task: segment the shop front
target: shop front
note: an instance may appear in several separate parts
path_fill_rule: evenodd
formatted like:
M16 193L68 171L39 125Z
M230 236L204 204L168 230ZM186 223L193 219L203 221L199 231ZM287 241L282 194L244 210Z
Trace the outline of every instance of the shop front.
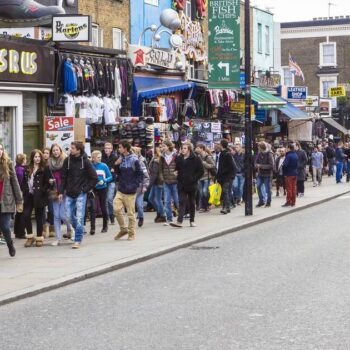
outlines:
M28 153L34 148L38 148L42 146L43 134L42 136L43 117L46 112L48 94L54 91L55 62L54 49L44 42L35 40L23 39L19 39L0 37L0 143L4 144L5 148L13 159L17 153L22 152Z

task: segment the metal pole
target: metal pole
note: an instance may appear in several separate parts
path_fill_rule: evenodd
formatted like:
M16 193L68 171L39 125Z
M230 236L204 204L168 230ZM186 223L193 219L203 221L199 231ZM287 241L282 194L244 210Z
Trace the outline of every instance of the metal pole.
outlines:
M253 215L253 187L252 189L253 183L252 140L251 106L251 62L250 51L251 47L250 42L250 0L245 0L245 18L244 22L245 38L245 178L246 188L245 211L245 215L248 216Z

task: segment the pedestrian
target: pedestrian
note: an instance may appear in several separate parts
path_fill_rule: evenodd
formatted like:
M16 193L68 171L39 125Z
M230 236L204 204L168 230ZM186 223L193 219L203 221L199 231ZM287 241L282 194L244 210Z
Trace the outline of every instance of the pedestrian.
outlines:
M322 152L320 152L318 147L314 145L313 151L311 157L311 162L313 178L313 187L315 187L321 185L322 181L323 158L323 156Z
M302 148L299 142L296 142L295 145L298 158L297 180L297 196L302 197L304 196L305 191L306 171L308 160L307 154Z
M142 227L144 223L144 195L147 190L149 186L150 179L147 167L145 158L142 156L140 147L132 147L132 153L134 153L138 158L143 174L143 178L141 183L140 183L136 193L136 205L137 213L138 227Z
M222 139L219 145L216 145L217 154L216 159L216 163L217 173L216 178L217 182L221 185L222 189L222 194L221 199L222 205L222 209L219 213L225 214L230 213L231 209L231 202L232 184L235 177L236 170L234 164L233 158L231 153L228 147L228 142L226 139Z
M97 175L95 170L90 161L89 161L85 152L85 148L83 143L78 141L72 141L70 149L70 154L64 161L62 169L62 178L61 187L59 190L59 200L62 202L65 194L65 202L67 218L75 231L74 243L71 249L79 249L82 241L84 228L84 220L86 207L87 195L95 186L97 181Z
M164 198L166 217L166 225L169 225L173 220L173 211L172 202L175 209L178 211L179 207L179 201L177 185L176 167L176 163L177 153L175 149L174 145L171 141L167 140L163 142L162 148L163 152L160 161L160 177L163 182L164 192Z
M209 189L210 181L216 177L216 170L214 160L209 149L203 144L197 144L195 151L198 155L202 162L204 172L198 183L198 190L200 195L199 208L199 212L203 213L209 211L210 211L210 206L208 202L209 198Z
M235 177L233 181L233 195L235 204L240 205L243 199L243 193L245 181L244 168L245 170L245 155L244 150L239 142L236 142L233 147L234 151L233 157L236 167L236 172Z
M330 142L326 145L326 149L325 147L328 163L328 177L329 177L334 175L334 170L336 162L335 159L335 150L332 142Z
M16 163L15 170L17 179L21 190L22 195L23 197L23 193L25 186L25 178L27 158L25 154L21 153L16 155ZM25 239L26 237L25 228L25 224L23 218L23 211L20 212L16 211L14 223L14 233L16 238L19 239Z
M113 151L113 145L109 142L104 143L104 149L102 153L102 162L107 165L112 175L112 181L107 184L107 212L109 220L111 225L115 225L115 219L113 207L113 202L116 192L116 188L117 178L115 172L115 163L118 158L116 154Z
M9 254L11 257L15 257L16 252L11 235L11 230L10 226L11 220L11 216L16 212L23 212L23 200L21 190L16 175L13 165L6 152L3 145L0 143L0 230L4 237L8 248Z
M97 179L96 184L93 190L96 198L98 202L101 209L103 221L103 225L101 233L105 233L108 232L108 220L107 199L107 195L108 185L113 179L112 173L110 172L109 168L106 164L102 162L102 153L97 150L93 151L91 155L93 167L94 167L97 175ZM91 221L91 229L90 233L92 236L95 232L96 211L95 206L91 212L90 223Z
M340 141L337 145L335 153L336 165L336 183L341 183L341 181L343 174L343 166L345 157L344 150L344 145L342 141Z
M277 150L278 155L275 161L276 175L276 196L280 195L279 190L280 192L280 188L283 188L283 193L284 197L286 195L286 191L284 178L283 169L283 164L285 160L286 155L285 154L285 148L282 147Z
M62 221L67 227L67 233L70 237L74 236L72 227L67 219L66 211L65 206L65 197L63 200L59 200L59 188L61 187L62 179L62 169L64 161L66 156L59 144L52 144L50 151L50 157L47 162L47 165L50 171L49 188L49 200L51 200L53 207L54 222L55 234L55 241L50 244L53 246L57 246L61 244L62 237L61 228Z
M31 153L30 158L30 162L27 171L25 188L24 193L24 210L23 214L26 225L27 233L25 247L30 247L35 243L37 247L42 247L44 242L43 231L45 208L48 204L48 199L49 177L50 179L49 171L44 160L42 152L35 148ZM35 238L34 236L32 228L31 216L34 208L37 234Z
M292 143L288 143L286 155L282 165L285 184L286 190L286 203L281 206L286 207L290 206L294 207L296 203L297 178L298 168L298 156L295 150L295 145Z
M136 226L135 207L136 193L143 179L143 172L138 158L135 154L131 153L131 144L123 140L119 145L119 152L121 156L116 162L116 173L119 179L118 190L113 203L114 210L120 229L119 233L115 236L115 240L118 240L128 234L128 240L130 241L135 239L135 230ZM128 228L126 225L123 211L124 207L126 209L128 218Z
M49 197L47 206L45 209L44 213L43 232L43 236L45 237L49 236L50 237L55 237L54 221L53 204L50 198ZM50 147L46 147L42 149L43 158L45 166L47 166L47 163L50 156Z
M262 141L258 145L258 152L257 156L255 160L255 167L257 171L257 188L259 199L259 201L256 207L263 207L261 206L269 207L271 206L272 178L274 166L274 160L272 152L269 151L266 143ZM266 192L266 202L264 202L264 198L263 187Z
M203 176L204 170L201 160L193 153L193 145L189 142L183 142L181 149L181 153L176 160L176 173L178 182L179 200L179 210L177 222L171 222L170 226L181 228L183 225L183 218L185 214L187 204L188 204L190 217L190 227L195 227L196 193L199 179Z

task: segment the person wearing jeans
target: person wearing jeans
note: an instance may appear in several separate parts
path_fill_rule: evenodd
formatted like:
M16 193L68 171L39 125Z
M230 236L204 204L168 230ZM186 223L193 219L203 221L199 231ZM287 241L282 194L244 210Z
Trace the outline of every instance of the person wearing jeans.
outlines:
M323 153L319 151L318 147L316 146L315 146L312 153L311 157L311 161L313 178L313 186L315 187L322 184L322 180L323 158Z
M97 182L97 174L91 163L86 157L84 145L82 142L75 141L71 143L70 154L64 161L62 169L62 180L58 197L59 201L63 201L63 196L65 193L65 204L67 216L75 231L75 242L72 248L76 249L80 248L83 236L84 226L84 220L86 207L87 193L93 189Z
M177 185L177 178L175 174L176 168L176 161L177 155L172 142L167 140L162 143L162 153L160 161L160 172L159 170L160 177L163 182L164 195L164 199L167 225L173 221L173 214L172 201L174 204L174 206L177 210L179 207L179 201Z
M340 141L337 146L335 153L336 163L336 183L341 183L341 181L343 173L343 168L345 156L344 151L344 145L342 141Z
M190 226L195 228L195 207L196 193L199 179L203 176L204 170L201 160L193 152L193 145L188 142L182 143L181 154L176 160L176 173L178 182L179 200L179 212L177 222L170 222L170 226L174 227L181 228L183 224L183 218L188 204L190 216Z
M233 181L233 197L235 204L239 204L238 205L242 202L243 198L244 182L245 184L244 170L245 156L241 144L237 142L237 143L234 144L233 149L234 150L233 157L235 164L236 168L236 172L235 177Z

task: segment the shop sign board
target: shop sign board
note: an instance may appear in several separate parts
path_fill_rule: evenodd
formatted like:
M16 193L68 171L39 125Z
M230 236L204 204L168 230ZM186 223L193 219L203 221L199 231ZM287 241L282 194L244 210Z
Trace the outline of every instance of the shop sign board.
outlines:
M55 61L54 50L51 48L39 45L34 45L18 40L4 40L0 42L0 81L6 82L27 83L33 83L54 84L54 65Z
M321 97L319 104L319 115L326 116L331 116L332 106L332 100L330 99L322 99Z
M235 102L231 102L230 106L230 110L233 112L235 112L243 114L245 113L245 100L243 99L238 100L240 101ZM251 115L252 117L255 116L255 107L252 103L251 105Z
M319 105L319 96L307 96L306 100L305 98L305 103L307 107L318 107Z
M160 67L168 69L176 69L176 64L178 61L183 63L184 67L184 59L183 55L179 54L175 51L171 49L170 50L164 49L159 49L148 47L136 45L129 45L128 50L128 57L131 61L134 67L144 67L148 65Z
M54 144L59 144L64 151L68 154L70 147L71 142L74 141L74 117L65 117L49 116L45 116L45 141L46 147L50 147Z
M336 86L338 87L333 87L329 88L329 97L342 97L346 96L345 87L343 86Z
M53 16L52 21L52 40L60 42L90 42L91 40L92 27L91 24L91 17L87 15L60 15L58 16Z
M208 87L211 89L219 89L240 88L240 1L236 0L224 1L208 0L208 16L209 20L208 43L209 48L208 67L209 78L208 81Z
M287 99L292 100L305 100L307 96L307 87L288 87L287 90Z

